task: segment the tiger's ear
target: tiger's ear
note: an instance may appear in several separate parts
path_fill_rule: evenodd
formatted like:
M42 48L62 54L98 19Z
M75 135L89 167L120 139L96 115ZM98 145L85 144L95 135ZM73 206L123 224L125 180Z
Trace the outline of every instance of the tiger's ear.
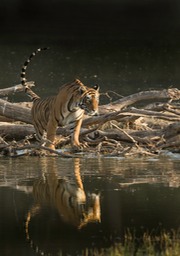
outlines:
M100 88L99 85L98 86L97 84L93 86L94 89L98 91L99 91Z

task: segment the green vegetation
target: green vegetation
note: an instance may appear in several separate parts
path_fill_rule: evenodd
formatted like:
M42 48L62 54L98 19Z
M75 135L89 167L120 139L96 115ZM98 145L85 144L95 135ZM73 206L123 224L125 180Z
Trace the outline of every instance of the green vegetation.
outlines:
M173 230L170 232L161 231L160 235L155 235L148 233L144 233L142 237L138 240L135 235L128 230L125 235L125 238L124 243L119 243L121 242L116 243L112 246L110 248L100 249L96 249L88 253L87 252L83 255L108 256L134 256L132 255L139 256L179 256L180 254L180 230L176 231Z

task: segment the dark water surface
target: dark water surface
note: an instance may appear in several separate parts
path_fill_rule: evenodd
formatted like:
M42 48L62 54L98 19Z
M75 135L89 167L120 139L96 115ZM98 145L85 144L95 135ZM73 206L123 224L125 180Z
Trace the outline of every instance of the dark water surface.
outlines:
M158 89L162 89L171 87L175 87L179 88L180 78L180 56L179 47L172 45L163 45L153 46L143 45L143 42L128 45L119 38L117 42L107 43L101 45L97 42L92 42L92 44L78 45L77 40L72 40L72 46L65 46L59 37L60 45L46 43L45 46L51 46L49 50L41 53L35 58L29 66L27 72L27 80L36 82L36 86L35 91L42 97L57 93L59 87L65 83L71 81L75 78L79 78L83 82L88 85L99 84L101 92L114 91L120 95L118 97L124 96L143 90ZM20 83L20 74L21 68L25 60L33 51L39 47L43 47L45 43L32 45L1 45L0 50L0 88L8 87ZM14 102L18 97L18 101L29 99L23 93L14 95L13 100ZM103 95L100 102L108 101ZM113 93L109 93L114 99L118 99Z
M167 157L158 159L134 159L128 160L116 158L93 158L73 159L22 157L23 158L5 159L1 159L0 167L0 255L95 255L92 251L112 247L117 241L123 241L126 230L131 230L136 233L137 238L141 238L144 232L149 232L158 235L163 230L169 232L172 230L178 231L180 227L180 163L179 158L173 160ZM88 197L93 194L97 199L94 205L85 203L86 212L88 209L93 217L83 223L83 214L80 219L74 218L76 209L73 205L72 197L67 197L69 209L64 212L62 208L53 202L56 198L59 203L65 195L67 187L76 191L74 170L76 174L80 171L85 193ZM63 192L58 194L60 186L64 188ZM63 217L66 211L66 216L70 213L69 217Z
M0 44L0 88L7 87L20 82L20 70L24 62L31 52L40 47L45 47L49 46L50 50L41 54L33 61L28 69L28 80L35 80L37 85L36 92L42 96L46 96L57 91L59 86L77 77L87 84L96 83L100 85L102 92L113 90L123 96L141 90L155 88L167 88L171 86L179 87L180 81L180 39L179 35L180 27L180 6L178 0L163 0L151 1L131 0L127 1L107 0L103 2L99 0L90 1L74 0L62 1L54 0L51 2L45 0L33 1L29 1L26 6L22 0L14 0L12 4L9 0L0 2L1 37ZM27 99L22 93L20 98Z
M41 32L31 33L13 32L1 35L0 50L0 88L8 87L20 83L20 73L22 65L32 52L39 47L50 47L49 51L44 51L34 58L27 70L27 80L36 82L36 86L34 90L42 97L55 94L60 86L76 78L78 78L87 85L100 84L101 92L114 91L118 93L120 97L143 90L158 89L173 87L179 88L180 80L180 52L179 48L180 42L179 33L153 33L148 33L148 31L134 31L117 33L110 35L106 35L106 30L104 29L102 34L85 34L84 37L75 35L71 38L62 34L58 31L54 31L49 29L46 34ZM20 93L13 96L11 100L28 100L24 93ZM101 102L108 101L107 97L101 96ZM113 93L109 93L114 99L118 99Z
M136 247L128 254L107 253L107 255L135 255L145 232L157 236L163 232L180 232L180 161L179 154L155 159L88 158L73 159L24 157L16 158L0 158L0 256L57 255L106 255L98 252L106 248L113 248L118 241L124 243L127 232L135 235L136 241ZM162 1L109 1L108 5L102 5L100 1L93 1L89 4L85 1L29 1L25 5L23 0L11 1L1 1L0 20L1 35L0 42L0 88L9 87L20 83L20 71L25 60L36 48L50 46L49 50L38 55L29 66L27 72L27 80L36 82L35 92L42 97L55 94L61 85L78 78L88 85L98 83L102 92L115 91L120 95L109 94L114 99L144 90L169 88L170 86L179 88L180 82L180 8L179 1L166 0ZM12 101L29 101L28 97L22 92L8 97ZM102 95L100 101L101 103L110 101ZM78 185L82 190L78 190L74 177L77 177ZM67 200L62 204L64 196ZM78 192L78 198L73 197ZM151 255L144 253L140 255Z

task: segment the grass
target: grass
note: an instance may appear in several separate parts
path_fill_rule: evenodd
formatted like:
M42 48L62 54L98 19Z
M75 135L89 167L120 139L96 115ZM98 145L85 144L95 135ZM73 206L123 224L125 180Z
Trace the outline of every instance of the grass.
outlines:
M149 233L144 233L142 237L138 239L136 237L133 233L128 230L125 235L125 239L123 243L118 242L109 248L98 249L90 250L87 254L87 250L84 255L105 256L156 256L179 256L180 254L180 230L176 231L172 230L171 232L167 232L163 231L158 235L154 235Z

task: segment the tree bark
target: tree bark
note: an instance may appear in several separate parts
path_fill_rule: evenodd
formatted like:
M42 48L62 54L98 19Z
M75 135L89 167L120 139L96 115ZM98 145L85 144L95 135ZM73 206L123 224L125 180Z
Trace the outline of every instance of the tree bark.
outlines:
M29 108L20 106L14 103L11 103L7 101L0 99L0 115L1 115L14 120L15 121L21 121L30 124L32 124L32 119L31 115L30 111L31 112Z

